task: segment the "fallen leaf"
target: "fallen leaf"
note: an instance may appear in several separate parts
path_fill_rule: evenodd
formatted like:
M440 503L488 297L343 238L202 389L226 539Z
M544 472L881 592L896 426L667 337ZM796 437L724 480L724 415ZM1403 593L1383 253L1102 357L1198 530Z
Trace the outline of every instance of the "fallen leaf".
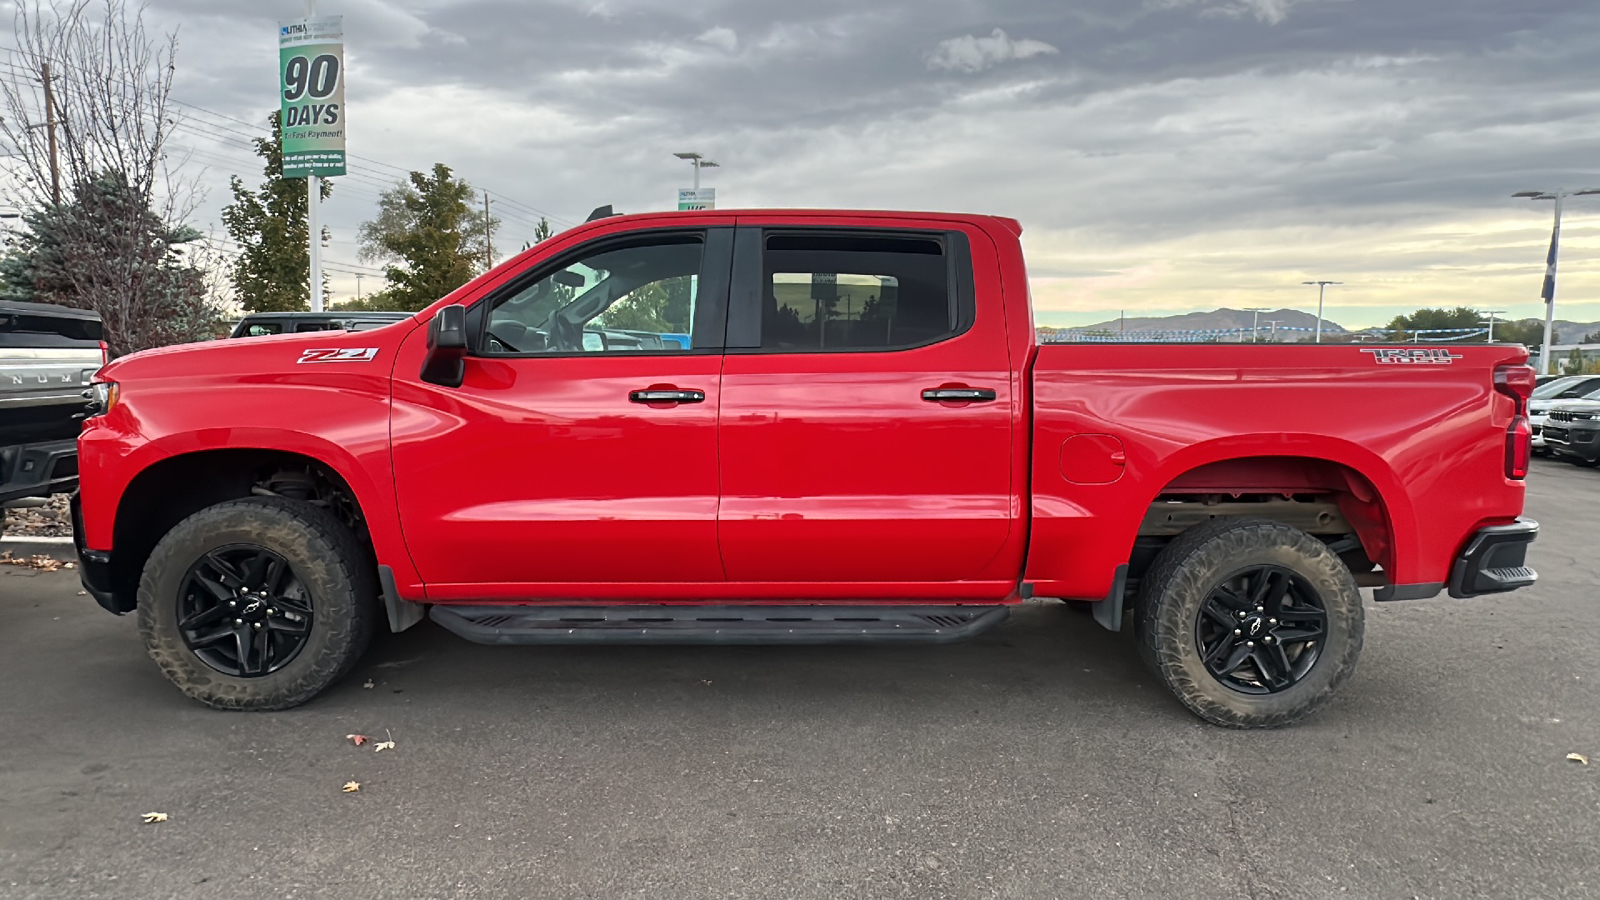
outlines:
M353 781L349 781L343 786L342 791L347 793L358 792L361 786L359 782Z
M347 734L346 738L354 743L354 745L358 747L366 743L369 739L367 736L358 734Z
M163 812L149 812L142 815L142 819L145 824L150 824L166 822L169 816Z
M13 556L11 551L0 552L0 564L29 568L46 572L53 572L63 568L73 568L71 563L66 564L47 555L36 555L26 558L17 558Z
M380 752L387 749L395 749L395 742L391 740L376 743L374 747L375 752Z
M1566 760L1578 762L1585 766L1589 764L1589 759L1585 756L1576 752L1572 753L1567 753Z

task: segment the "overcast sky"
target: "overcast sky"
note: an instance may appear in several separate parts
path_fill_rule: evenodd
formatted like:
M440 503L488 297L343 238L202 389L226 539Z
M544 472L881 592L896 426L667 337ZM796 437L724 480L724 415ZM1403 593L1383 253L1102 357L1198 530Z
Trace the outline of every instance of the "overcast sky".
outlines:
M504 245L528 239L540 209L561 229L606 202L625 212L670 208L692 172L672 151L699 150L724 165L704 175L722 207L801 206L960 210L1011 215L1023 221L1038 319L1054 324L1229 306L1315 306L1313 278L1348 282L1329 291L1329 318L1365 326L1421 305L1472 305L1542 316L1538 295L1551 206L1508 197L1518 189L1600 186L1600 3L1587 0L1126 0L321 0L319 12L345 15L349 151L360 158L327 207L336 293L354 293L354 229L398 171L445 161L474 184L507 199ZM181 29L176 98L196 106L180 139L217 185L200 223L217 219L227 173L258 174L237 119L258 122L276 105L276 22L304 14L293 0L152 0L154 24ZM1600 197L1571 200L1565 226L1560 315L1600 321Z

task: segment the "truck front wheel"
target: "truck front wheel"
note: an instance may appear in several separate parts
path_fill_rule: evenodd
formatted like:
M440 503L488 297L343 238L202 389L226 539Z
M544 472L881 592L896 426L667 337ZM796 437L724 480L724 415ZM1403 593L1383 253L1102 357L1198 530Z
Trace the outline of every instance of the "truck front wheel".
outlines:
M218 503L181 521L158 542L144 568L138 591L138 624L150 656L185 694L215 709L278 710L305 703L347 672L358 660L373 633L377 611L375 577L366 556L348 528L326 511L299 501L261 497Z
M1322 542L1292 527L1265 520L1219 519L1184 532L1162 551L1140 583L1137 626L1141 654L1179 700L1195 714L1214 724L1238 728L1263 728L1287 725L1307 717L1327 702L1353 671L1363 643L1364 618L1360 593L1347 566Z

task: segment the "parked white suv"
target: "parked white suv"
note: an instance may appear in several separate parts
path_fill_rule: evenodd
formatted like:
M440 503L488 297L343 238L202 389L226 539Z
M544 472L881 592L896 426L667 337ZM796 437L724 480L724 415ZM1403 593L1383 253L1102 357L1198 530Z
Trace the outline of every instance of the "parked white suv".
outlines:
M1534 453L1549 453L1549 448L1544 437L1544 426L1551 408L1556 404L1579 399L1600 400L1600 375L1578 375L1559 378L1540 386L1533 391L1529 406L1530 424L1532 431L1532 448Z

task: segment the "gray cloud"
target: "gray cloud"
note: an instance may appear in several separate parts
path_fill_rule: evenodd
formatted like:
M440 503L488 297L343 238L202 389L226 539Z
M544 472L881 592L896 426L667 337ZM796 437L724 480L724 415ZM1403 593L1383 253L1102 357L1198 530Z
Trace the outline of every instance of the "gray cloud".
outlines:
M1059 52L1057 48L1044 42L1030 39L1011 39L1001 28L996 28L987 36L966 35L941 41L928 60L929 68L974 73L1011 60L1020 60Z
M1114 270L1145 252L1179 253L1225 231L1270 244L1292 231L1294 258L1317 263L1319 250L1364 229L1372 235L1468 218L1525 216L1536 240L1539 219L1507 193L1600 178L1600 8L1590 0L1389 0L1381 4L1337 0L889 0L872 4L827 0L803 4L724 0L552 2L351 0L343 4L348 33L351 152L407 169L442 160L498 193L572 220L607 201L623 209L664 208L688 173L670 151L700 149L725 166L706 175L726 205L820 205L967 209L1011 214L1025 221L1042 270L1087 273ZM184 100L253 122L272 108L273 28L256 3L157 0L151 14L184 27L178 93ZM329 215L338 236L369 212L371 194L396 172L363 162L364 171L341 183ZM254 171L237 147L203 147ZM1586 263L1571 255L1563 267L1581 284ZM1059 247L1080 247L1119 262L1075 255ZM1355 252L1326 264L1361 265ZM1288 256L1257 268L1298 265Z

